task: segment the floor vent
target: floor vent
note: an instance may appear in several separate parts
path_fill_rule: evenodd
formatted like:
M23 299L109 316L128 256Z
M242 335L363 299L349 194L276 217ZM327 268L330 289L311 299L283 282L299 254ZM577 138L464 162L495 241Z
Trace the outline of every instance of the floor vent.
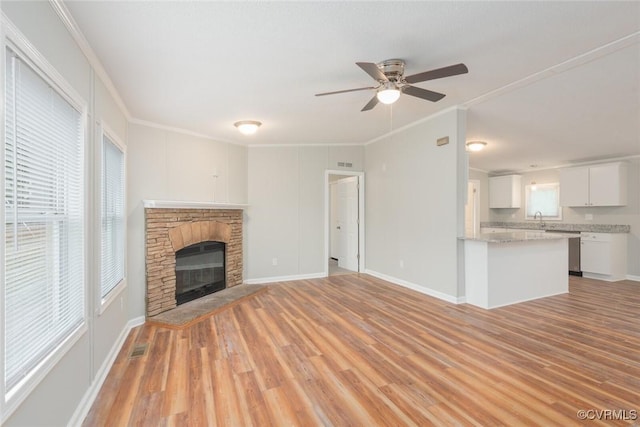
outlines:
M130 358L134 358L144 356L148 347L148 343L143 343L145 344L139 344L135 345L129 357Z

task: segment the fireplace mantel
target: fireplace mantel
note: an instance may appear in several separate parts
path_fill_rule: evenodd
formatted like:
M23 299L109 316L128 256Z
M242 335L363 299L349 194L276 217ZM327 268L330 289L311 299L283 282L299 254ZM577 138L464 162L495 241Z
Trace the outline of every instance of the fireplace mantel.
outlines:
M169 209L233 209L242 210L250 206L246 204L240 204L216 202L207 202L185 201L150 200L143 200L144 208Z

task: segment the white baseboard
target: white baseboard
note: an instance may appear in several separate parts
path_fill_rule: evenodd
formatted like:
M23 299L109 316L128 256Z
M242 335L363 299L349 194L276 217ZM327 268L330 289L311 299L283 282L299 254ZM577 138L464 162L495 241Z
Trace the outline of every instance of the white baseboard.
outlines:
M626 275L626 278L627 280L636 281L640 282L640 276L634 275Z
M130 320L126 324L97 373L91 385L84 395L69 421L68 426L81 426L96 398L114 362L126 340L127 336L134 327L141 325L145 322L145 317L141 316Z
M455 304L466 303L466 297L456 297L419 285L375 271L367 269L365 273L380 279L396 284L439 299Z
M327 277L326 273L322 272L316 273L298 275L278 276L261 278L249 279L244 280L243 284L262 284L287 281L302 280L321 278Z

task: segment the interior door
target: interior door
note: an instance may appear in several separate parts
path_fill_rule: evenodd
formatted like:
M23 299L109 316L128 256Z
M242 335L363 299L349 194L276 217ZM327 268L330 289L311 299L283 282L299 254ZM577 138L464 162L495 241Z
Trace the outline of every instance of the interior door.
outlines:
M350 177L338 181L338 229L339 249L340 255L338 259L338 263L339 267L353 271L358 271L359 259L358 253L359 247L359 222L358 199L358 177Z

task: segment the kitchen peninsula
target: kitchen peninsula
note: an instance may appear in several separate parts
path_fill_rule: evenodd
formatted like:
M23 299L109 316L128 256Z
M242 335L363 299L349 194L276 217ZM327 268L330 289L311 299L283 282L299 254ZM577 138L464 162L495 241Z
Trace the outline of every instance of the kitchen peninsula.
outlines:
M571 235L559 233L546 233L542 231L516 231L510 232L480 234L464 238L466 303L488 309L568 292L568 239Z

